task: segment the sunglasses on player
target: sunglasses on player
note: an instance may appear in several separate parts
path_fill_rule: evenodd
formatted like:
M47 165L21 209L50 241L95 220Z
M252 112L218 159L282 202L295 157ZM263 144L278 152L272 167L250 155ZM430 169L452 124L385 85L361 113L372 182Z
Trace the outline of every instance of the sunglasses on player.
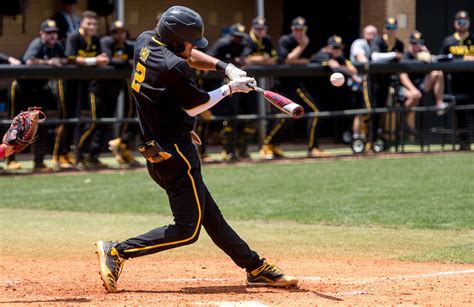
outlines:
M456 22L457 25L460 26L469 26L470 24L470 20L468 19L457 19Z

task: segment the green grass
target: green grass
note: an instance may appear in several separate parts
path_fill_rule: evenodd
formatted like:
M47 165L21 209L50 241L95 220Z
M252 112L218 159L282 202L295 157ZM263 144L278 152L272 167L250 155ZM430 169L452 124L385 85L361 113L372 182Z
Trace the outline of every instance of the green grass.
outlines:
M274 254L296 258L341 257L355 257L462 263L474 263L474 154L456 154L443 156L427 156L386 159L332 160L305 163L238 165L220 167L208 166L204 168L204 178L225 216L250 245L264 254ZM82 256L92 254L94 241L101 239L125 239L173 221L165 193L151 179L145 170L107 173L90 173L37 176L0 177L0 186L3 198L0 204L1 246L0 256ZM203 238L195 245L170 251L182 257L188 255L208 257L222 255L203 232Z
M324 161L315 163L261 164L243 166L209 167L204 168L204 179L227 218L237 220L291 221L295 223L358 226L370 226L439 229L474 229L474 176L474 155L460 155L411 157L400 159L364 159L360 160ZM165 194L144 171L106 173L87 173L76 175L24 176L0 178L3 197L0 208L13 208L106 213L157 214L169 215L170 211Z
M337 259L358 258L383 259L397 259L421 261L435 261L457 263L474 263L472 256L472 245L465 244L474 238L474 230L441 230L371 227L346 227L323 225L300 224L292 222L274 222L270 223L251 221L231 221L230 223L252 248L267 257L283 257L305 261L315 261L319 258ZM122 240L168 223L172 220L170 216L149 215L113 214L12 209L0 209L0 222L2 230L0 255L6 257L38 257L43 258L60 257L93 257L94 248L93 243L99 240ZM166 257L188 257L212 259L217 258L226 258L225 254L214 245L203 230L200 240L191 246L187 246L166 252ZM437 256L426 257L432 254Z
M471 244L453 245L444 247L436 248L425 251L419 252L412 255L404 256L400 257L401 260L408 260L424 262L432 262L436 261L445 262L450 262L470 264L474 263L474 243L469 243Z

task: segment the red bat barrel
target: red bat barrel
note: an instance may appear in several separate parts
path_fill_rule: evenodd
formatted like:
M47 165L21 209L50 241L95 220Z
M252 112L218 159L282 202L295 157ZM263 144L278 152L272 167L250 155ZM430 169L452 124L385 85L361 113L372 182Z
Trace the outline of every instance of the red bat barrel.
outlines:
M304 111L303 107L289 99L277 93L270 91L263 91L263 94L266 99L276 107L285 113L292 116L294 118L299 118L303 116L304 112Z

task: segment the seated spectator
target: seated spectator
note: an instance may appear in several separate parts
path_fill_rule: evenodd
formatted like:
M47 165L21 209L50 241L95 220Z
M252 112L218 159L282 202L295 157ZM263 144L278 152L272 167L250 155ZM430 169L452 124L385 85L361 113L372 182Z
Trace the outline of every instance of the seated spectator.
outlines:
M437 108L444 109L448 106L443 100L444 90L444 75L442 71L433 71L427 74L421 73L404 73L400 74L400 78L402 85L399 95L401 95L405 101L405 106L409 108L417 105L423 93L433 92ZM409 40L410 44L405 54L405 59L411 60L415 60L415 59L427 62L431 62L431 54L426 46L422 35L419 31L415 31L410 36Z
M372 43L374 39L378 34L377 28L372 25L367 25L363 30L363 37L355 40L352 44L350 50L350 60L352 63L363 64L370 62L372 51ZM362 93L358 93L354 100L355 104L355 108L371 108L370 95L370 90L368 86L370 76L366 73L362 78L364 79L362 86ZM356 115L354 118L352 127L353 139L359 138L362 134L366 135L368 132L367 122L369 118L368 114L364 116Z

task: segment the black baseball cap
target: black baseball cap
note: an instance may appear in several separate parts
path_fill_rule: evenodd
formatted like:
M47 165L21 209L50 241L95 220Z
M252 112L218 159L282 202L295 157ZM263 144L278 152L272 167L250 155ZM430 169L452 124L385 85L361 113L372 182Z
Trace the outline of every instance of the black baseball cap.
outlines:
M409 38L409 42L412 44L419 44L423 45L425 42L422 33L416 30L412 33L411 34Z
M43 21L40 26L40 31L47 33L54 32L59 32L59 28L57 26L56 21L51 19L46 19L48 20Z
M306 29L307 27L307 23L305 18L300 16L298 16L292 20L292 27L299 29Z
M229 34L233 35L231 36L241 37L245 37L246 33L245 32L245 26L239 23L238 23L231 25L229 29Z
M61 3L64 4L77 4L77 0L61 0Z
M127 28L124 22L120 20L117 20L113 22L110 29L111 32L119 31L120 30L127 31Z
M267 22L265 18L261 16L257 17L255 17L251 22L251 26L254 28L268 28L268 26Z
M390 18L385 19L384 26L385 29L390 30L397 30L398 28L398 23L396 19L392 17L388 17Z
M334 35L332 36L330 36L327 41L327 45L334 48L342 48L344 46L342 42L342 38L340 36Z
M464 10L459 10L461 11L458 11L455 15L454 19L456 20L465 19L470 20L470 17L468 12Z

